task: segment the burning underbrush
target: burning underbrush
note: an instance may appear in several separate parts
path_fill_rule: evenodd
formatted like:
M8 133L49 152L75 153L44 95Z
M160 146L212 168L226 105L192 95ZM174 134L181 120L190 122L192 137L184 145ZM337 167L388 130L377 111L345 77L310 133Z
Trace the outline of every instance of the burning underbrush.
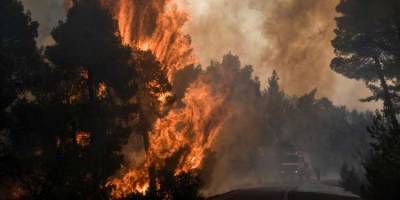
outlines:
M198 76L185 90L183 98L157 119L154 119L147 133L143 133L145 142L143 160L131 168L120 170L120 175L107 183L107 187L112 188L112 195L118 198L125 197L133 193L143 193L156 187L160 187L160 179L156 179L156 173L171 166L167 167L166 160L176 157L175 164L172 168L173 176L180 176L201 169L203 161L213 146L216 138L222 129L224 121L228 118L231 109L226 102L229 95L229 88L226 88L226 82L233 81L226 77L221 83L211 83L210 77L203 74ZM169 81L173 81L176 72L194 63L195 59L193 54L189 36L183 35L182 30L183 25L188 19L188 14L183 10L178 9L178 5L171 1L148 1L140 3L136 1L125 0L115 1L102 0L102 4L113 12L118 23L124 44L143 50L152 52L160 63L167 76ZM158 98L161 106L165 103L163 98ZM159 92L158 96L164 97L166 93Z
M10 184L9 191L16 195L42 199L105 199L201 199L200 195L209 196L235 189L252 186L263 186L267 181L280 180L278 147L285 143L290 143L301 151L313 152L310 160L322 166L336 167L338 159L345 159L343 151L349 151L355 140L347 139L348 132L338 135L336 131L339 126L353 127L350 134L363 133L354 130L364 129L363 115L336 107L327 99L316 99L316 90L299 97L286 95L280 87L278 74L274 72L268 82L268 87L262 91L260 80L253 75L253 66L243 66L238 56L228 52L220 61L211 61L209 66L195 66L197 59L189 36L184 34L183 29L190 16L175 0L74 0L64 3L68 13L66 21L59 24L52 33L55 44L46 48L43 65L49 66L48 78L35 78L48 81L45 92L40 94L33 104L25 102L22 95L11 106L13 125L8 128L13 134L0 130L0 139L9 135L18 143L7 145L7 150L14 148L15 155L7 154L8 163L18 164L19 168L0 165L1 169L13 169L8 174L17 174L12 180L22 184ZM329 153L320 149L330 149Z
M205 69L193 67L196 60L189 37L181 32L190 15L174 1L170 0L140 2L142 1L122 0L114 1L102 0L102 4L113 12L118 24L124 43L138 49L152 52L172 85L172 91L159 91L157 97L179 94L172 105L168 104L151 122L149 128L141 133L134 144L145 143L138 146L139 151L123 151L126 157L130 157L122 169L106 185L111 191L113 197L120 198L135 194L153 193L162 189L165 171L172 177L198 176L206 183L201 186L203 194L210 195L237 187L262 184L266 180L280 179L276 175L278 160L274 154L278 142L292 138L290 129L296 130L296 125L287 125L287 130L282 129L292 115L285 116L297 100L288 100L279 88L273 93L262 93L258 79L253 77L253 70L251 66L241 66L238 56L227 54L221 62L214 61ZM164 98L158 98L162 107L166 104ZM239 181L230 173L242 176ZM278 101L270 98L270 96L279 96ZM296 143L304 143L307 141L290 141ZM187 83L179 82L175 80L185 80ZM140 155L133 158L128 155ZM268 170L261 169L268 166Z
M173 109L165 116L156 121L150 134L150 145L146 152L144 161L135 168L126 170L122 172L123 174L121 179L113 179L108 185L114 187L113 195L119 197L135 192L145 192L149 186L149 178L148 169L154 167L157 171L166 168L166 160L178 155L174 169L174 175L178 175L191 172L201 168L205 157L214 144L215 139L223 126L223 123L229 115L229 108L226 103L226 92L223 87L211 87L202 81L198 80L190 86L183 100L183 107Z
M179 179L191 177L195 180L200 177L206 183L202 185L205 193L214 192L207 189L212 181L211 174L216 164L216 157L219 151L224 156L227 147L235 144L242 133L247 130L249 136L258 133L257 129L262 121L258 112L251 106L245 106L249 104L258 105L260 96L259 83L251 78L251 66L241 68L239 58L231 54L224 56L222 63L214 62L205 70L196 70L192 68L179 76L193 75L193 70L197 72L192 78L192 82L186 89L182 99L177 99L174 105L170 108L169 112L155 121L149 134L149 145L147 150L143 144L143 138L134 134L123 150L127 162L117 175L107 183L107 187L111 189L114 197L119 198L127 197L133 194L147 194L152 191L151 184L154 180L155 191L163 190L163 181L166 175ZM252 154L256 148L248 146L242 149ZM256 137L248 137L253 141L246 141L257 145ZM246 114L248 120L240 119Z

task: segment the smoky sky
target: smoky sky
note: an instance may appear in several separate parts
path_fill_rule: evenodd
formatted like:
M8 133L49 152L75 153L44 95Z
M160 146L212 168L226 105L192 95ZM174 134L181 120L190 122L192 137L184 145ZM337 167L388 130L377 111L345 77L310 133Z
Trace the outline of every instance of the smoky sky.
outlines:
M334 18L337 14L335 8L340 0L204 0L200 1L194 0L185 0L186 5L192 17L186 28L193 40L195 50L203 64L207 64L210 59L217 59L227 52L232 51L240 56L243 63L254 65L256 75L265 83L272 70L276 69L280 75L283 88L290 94L302 94L318 87L318 95L330 97L336 104L343 104L353 108L363 109L368 108L374 109L378 105L359 103L359 99L369 95L369 91L365 87L363 83L352 81L341 76L332 71L329 66L331 60L334 56L334 51L331 45L331 40L335 37L334 32L336 25Z
M359 99L370 95L363 83L352 81L334 73L328 66L335 53L329 42L334 38L335 21L334 19L337 14L335 8L339 0L177 0L178 3L187 9L190 19L185 26L185 32L191 36L194 49L199 61L203 66L207 66L210 60L217 60L230 51L240 56L243 63L253 65L256 74L264 84L274 68L281 76L280 80L284 90L290 94L302 94L318 87L319 96L326 96L332 99L335 104L343 104L351 108L364 109L368 108L375 109L377 104L359 103ZM49 34L54 26L65 17L65 0L22 0L26 8L30 10L34 19L41 23L39 43L43 45L50 44L52 40Z

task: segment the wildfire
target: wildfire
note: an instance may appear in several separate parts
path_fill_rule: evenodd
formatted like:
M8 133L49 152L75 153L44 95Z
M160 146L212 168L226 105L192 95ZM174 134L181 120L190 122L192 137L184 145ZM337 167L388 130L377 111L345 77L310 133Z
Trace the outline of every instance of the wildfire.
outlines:
M120 170L122 175L109 181L105 186L112 189L113 198L122 198L134 193L145 193L149 186L149 168L163 169L166 159L179 153L178 165L175 170L175 175L200 169L208 152L212 147L216 138L228 116L229 109L226 105L227 89L222 86L208 84L204 77L199 77L187 90L183 100L184 106L172 108L165 116L156 121L149 135L149 146L147 150L145 160L131 169ZM123 43L132 47L151 51L167 73L168 79L171 83L176 72L196 62L191 43L190 37L182 33L183 26L189 20L189 16L185 10L178 7L174 0L149 0L145 1L125 0L101 0L102 5L112 11L113 15L118 22L119 30L122 37ZM166 93L157 95L159 102L165 102L172 94ZM151 87L154 87L153 83L149 83Z
M191 45L191 40L189 36L182 34L182 28L189 18L187 12L182 9L179 9L176 3L170 0L149 0L145 2L140 2L133 0L102 0L102 4L112 10L116 19L118 20L119 30L122 36L124 44L144 50L150 50L156 57L167 69L169 81L171 81L175 72L191 64L194 64L196 60Z
M220 131L224 121L228 118L229 108L225 105L226 97L224 87L215 88L200 79L189 88L183 100L185 107L173 110L165 117L157 120L150 135L150 147L144 163L137 168L129 170L121 179L117 178L110 181L107 186L113 188L112 195L117 198L122 198L129 194L137 192L145 192L149 185L148 167L152 165L159 169L165 166L165 160L173 156L182 150L187 150L182 154L175 172L175 175L202 168L202 162L206 155L207 151L211 149L217 135Z

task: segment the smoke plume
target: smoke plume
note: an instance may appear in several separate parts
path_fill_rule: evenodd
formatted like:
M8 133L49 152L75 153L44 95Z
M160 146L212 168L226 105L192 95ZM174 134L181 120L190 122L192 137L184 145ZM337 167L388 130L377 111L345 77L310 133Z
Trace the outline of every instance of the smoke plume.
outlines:
M170 0L155 1L134 0L101 0L113 10L125 43L152 51L167 68L170 76L176 78L176 73L193 60L191 56L191 43L201 64L210 67L198 74L193 82L182 89L183 107L178 106L156 122L150 139L151 143L147 160L144 155L142 138L133 136L122 152L131 169L122 179L116 179L111 183L117 186L122 185L117 196L133 190L140 191L147 187L146 168L154 163L159 166L164 165L163 161L183 148L190 148L179 162L177 173L210 168L204 193L210 195L245 186L264 184L266 180L274 180L273 175L267 173L278 163L274 158L274 145L278 140L277 134L288 135L301 150L309 153L316 162L332 164L333 155L343 155L342 150L351 150L351 142L345 143L349 136L339 125L351 125L346 118L349 113L333 106L326 99L316 100L313 92L303 98L296 96L288 96L279 103L289 102L287 106L278 107L272 102L269 107L264 105L268 100L268 96L261 92L269 75L274 68L278 71L283 89L290 94L299 95L306 93L315 88L319 88L319 96L327 96L333 99L336 104L346 104L352 107L361 107L357 99L367 95L365 87L357 83L343 79L330 70L329 64L334 55L330 42L334 38L336 0L177 0L178 6L188 9L183 12L176 8L164 8ZM48 36L51 29L64 14L64 9L69 6L62 0L53 1L49 0L36 4L31 0L24 0L25 5L32 11L34 17L42 23L40 43L45 44L51 40ZM328 151L321 151L326 143L328 136L336 136L343 147ZM260 89L259 80L251 79L253 75L260 77L264 84ZM240 65L239 56L244 63L254 65L255 74L252 67ZM313 126L316 119L322 119L319 127ZM213 165L204 164L209 159L214 160ZM229 54L220 59L229 50L238 55ZM332 120L335 113L341 113L337 119ZM208 65L209 60L222 60L222 62L215 61ZM174 86L179 87L182 82L175 82ZM362 118L353 113L353 119ZM359 96L355 94L354 90L360 91ZM300 105L303 101L311 105ZM192 40L185 36L188 32ZM282 127L277 127L276 120ZM338 147L333 144L327 147ZM177 63L182 65L176 69ZM184 31L180 28L185 24Z
M307 0L303 1L293 0L243 0L239 1L221 0L206 0L202 1L186 0L186 4L191 15L191 20L187 25L187 30L192 37L194 46L201 63L206 64L211 59L221 58L225 52L232 51L240 56L243 62L255 66L255 76L259 76L262 83L266 82L267 75L275 68L281 76L281 80L284 90L291 94L302 94L318 87L318 96L326 96L332 99L337 104L343 104L355 109L376 108L373 104L368 105L359 103L357 99L368 96L369 92L362 83L351 81L331 71L329 64L334 55L334 51L330 43L334 36L336 10L334 10L339 0Z
M335 23L334 19L337 14L335 10L338 0L307 0L301 1L293 0L177 0L178 5L186 8L189 15L190 20L185 23L185 32L191 36L196 55L202 65L207 66L210 60L220 59L225 53L232 51L240 56L243 63L252 64L255 69L255 74L265 84L268 75L275 68L281 75L281 82L286 91L292 94L302 94L317 87L319 96L326 96L332 99L335 104L339 104L358 109L377 108L376 104L361 103L357 100L370 94L362 83L349 80L331 71L329 67L330 61L333 57L333 49L330 43L334 36ZM51 29L65 16L65 8L69 6L69 0L22 0L26 8L30 10L34 19L40 22L40 33L39 44L46 45L52 42L50 35ZM143 30L147 37L155 30L154 20L159 13L145 13L143 10L158 11L162 8L153 5L161 5L150 2L137 5L151 5L153 9L145 8L136 9L141 12L132 13L137 17L154 16L145 18L148 22L142 21L134 26L143 26L146 22L146 28L137 28L133 36Z

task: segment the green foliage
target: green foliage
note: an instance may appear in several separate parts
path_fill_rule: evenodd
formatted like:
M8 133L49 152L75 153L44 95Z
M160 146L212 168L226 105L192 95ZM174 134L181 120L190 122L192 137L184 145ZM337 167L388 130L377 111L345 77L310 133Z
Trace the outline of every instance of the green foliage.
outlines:
M400 72L397 65L400 57L399 50L400 38L398 37L399 29L399 14L400 5L398 1L394 0L346 0L340 2L336 10L341 14L336 20L337 22L336 37L333 41L332 44L335 49L336 57L332 62L332 68L336 71L348 77L369 82L379 80L379 72L381 71L387 79L398 76Z
M8 121L8 123L3 123L0 128L10 128L8 124L10 119L6 119L8 114L5 110L17 99L18 94L22 93L30 85L26 85L32 76L28 76L34 73L34 66L29 66L32 64L37 64L37 53L35 39L37 36L37 31L38 23L31 20L29 14L25 14L21 2L14 0L5 0L0 2L0 83L2 86L0 92L0 120L4 122Z
M46 54L53 66L52 74L47 75L53 84L47 85L48 91L46 100L41 103L42 110L37 111L43 117L39 120L40 124L32 127L40 136L40 147L43 152L39 159L42 164L39 169L44 173L44 181L39 183L35 192L31 192L32 197L58 199L62 198L73 199L91 198L96 199L103 198L107 195L101 187L114 172L119 168L123 156L116 154L132 132L131 115L137 111L137 106L131 100L137 92L136 72L131 59L132 57L130 48L122 45L116 23L109 12L100 7L99 2L94 0L83 0L75 2L74 6L69 10L66 21L61 23L54 29L53 34L55 45L46 48Z
M10 186L15 187L32 194L38 191L38 185L42 184L44 180L44 163L43 155L47 153L51 154L55 149L51 146L52 139L46 131L47 123L51 123L51 118L47 118L48 112L45 101L48 96L48 92L53 83L51 77L51 69L42 59L36 47L36 42L38 23L31 20L29 13L25 14L23 6L19 1L13 0L5 0L0 2L0 83L2 86L0 90L0 137L2 141L0 148L4 151L0 152L0 193L5 194L11 194L13 193L1 191Z
M266 95L273 97L281 97L283 96L283 92L282 92L280 87L279 84L279 77L276 71L277 70L274 70L271 77L268 80L268 89L267 87Z
M25 14L24 9L20 1L14 0L4 0L0 2L0 11L1 15L0 22L0 51L5 54L9 54L11 56L27 58L35 54L37 52L35 39L38 35L37 29L39 24L31 20L30 14Z
M336 37L332 42L336 56L332 61L331 66L333 70L350 78L364 81L373 94L372 96L365 99L365 101L373 101L382 100L384 103L384 114L389 117L394 127L400 128L396 118L398 111L399 96L397 94L399 90L399 85L400 69L398 66L400 62L400 36L400 5L399 1L393 0L387 0L383 1L377 0L346 0L339 3L337 10L341 16L336 18L337 23Z
M321 167L322 173L332 170L335 171L339 169L343 160L358 160L361 154L367 151L366 147L368 144L368 135L365 127L369 125L369 119L367 114L348 110L344 107L336 107L328 98L317 98L315 89L296 99L294 109L289 111L287 122L283 127L289 127L283 138L291 140L300 148L307 152L312 152L311 161L312 165Z
M380 100L384 102L383 114L377 113L374 119L374 124L369 130L374 141L371 145L372 148L369 156L365 161L366 177L369 183L366 187L364 195L367 199L398 199L400 196L396 185L399 185L400 178L399 174L400 168L400 162L399 123L397 117L399 110L399 85L400 69L398 65L400 64L400 13L400 1L390 0L381 1L377 0L346 0L339 3L337 11L342 15L336 19L337 23L336 37L332 43L335 49L336 57L332 62L332 68L336 71L350 78L365 81L372 92L373 96L366 98L365 101Z
M364 153L368 144L368 136L365 128L369 123L368 119L366 114L355 111L351 112L344 107L335 106L328 98L317 98L317 90L315 89L301 96L290 96L284 93L279 87L279 78L277 73L274 71L269 80L269 84L262 97L263 121L263 133L266 137L267 141L279 144L288 142L294 145L297 150L304 151L310 153L311 165L320 167L323 173L333 170L340 170L342 160L355 160L359 158L358 151Z
M100 3L96 0L80 0L68 11L66 22L61 22L58 27L53 30L52 35L56 43L55 45L47 48L46 53L52 62L63 69L64 73L73 72L87 71L87 85L89 92L89 97L91 101L95 101L95 88L100 82L104 82L108 86L113 88L119 98L128 99L134 94L136 85L132 79L135 72L130 62L131 54L131 48L121 45L121 38L118 34L117 22L113 20L111 13L101 7Z
M394 200L400 198L400 192L397 187L400 183L400 130L393 129L383 115L379 113L377 113L374 119L374 125L368 130L375 141L371 144L372 148L369 157L365 160L364 165L366 172L366 176L368 183L365 187L364 195L366 199L376 200L381 199Z
M22 4L15 0L1 0L0 5L0 82L2 86L0 96L0 194L4 183L20 186L29 199L106 199L108 194L103 187L108 178L113 175L123 161L121 155L117 153L133 131L142 134L145 146L149 146L148 133L155 120L166 113L174 102L183 107L182 100L185 91L198 77L207 83L222 86L227 96L226 104L235 109L223 130L236 135L240 142L225 148L235 156L246 152L249 156L230 158L230 162L245 161L245 170L252 167L259 152L259 147L265 147L279 140L292 139L294 143L307 151L318 152L313 159L335 165L339 156L352 149L354 142L363 137L362 132L365 122L364 115L356 112L350 113L344 108L334 106L328 99L317 99L315 90L300 97L289 96L280 88L278 74L274 71L269 81L269 86L264 92L260 92L260 82L253 78L253 67L241 65L238 55L226 54L221 63L214 62L205 70L193 66L177 72L173 89L167 78L166 70L151 53L138 50L122 45L117 26L110 13L102 8L97 0L78 0L68 12L66 21L60 23L51 33L56 44L47 48L44 56L36 49L37 26L23 10ZM200 199L199 189L204 186L195 172L174 176L174 170L162 169L154 173L161 187L151 196L132 195L132 199L158 198L163 199ZM168 98L165 105L161 105L156 96L173 90L177 94ZM225 110L217 110L208 125L213 124ZM83 137L87 141L79 142L79 137ZM363 141L356 144L362 146Z
M268 85L267 89L263 92L263 109L265 125L265 129L272 129L275 134L274 140L282 140L282 133L284 125L288 123L289 116L293 110L293 108L290 104L289 99L280 87L279 84L279 78L278 73L274 70L271 76L268 80Z

